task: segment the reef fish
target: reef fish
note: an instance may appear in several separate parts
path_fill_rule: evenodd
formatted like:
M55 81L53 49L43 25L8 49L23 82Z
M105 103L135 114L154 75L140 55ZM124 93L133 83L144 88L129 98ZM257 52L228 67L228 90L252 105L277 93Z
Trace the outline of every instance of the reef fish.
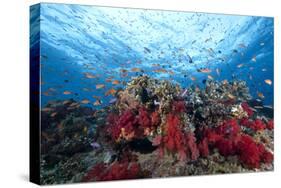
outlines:
M91 102L87 99L85 99L80 102L83 104L87 104Z
M96 87L96 89L101 89L105 87L105 85L103 84L97 84Z
M98 106L102 104L101 100L96 100L93 104L94 106Z
M269 79L265 79L267 80L264 80L266 84L271 85L272 85L272 81Z
M70 95L72 93L69 91L64 91L63 94L66 95Z
M114 85L117 85L121 83L117 80L116 80L112 81L113 86Z
M85 77L90 79L97 78L97 76L92 74L93 73L84 73Z
M211 73L212 71L210 69L206 68L201 68L196 70L198 71L196 72L207 73Z
M112 95L114 95L116 92L116 90L112 88L113 89L108 90L105 94L105 96Z

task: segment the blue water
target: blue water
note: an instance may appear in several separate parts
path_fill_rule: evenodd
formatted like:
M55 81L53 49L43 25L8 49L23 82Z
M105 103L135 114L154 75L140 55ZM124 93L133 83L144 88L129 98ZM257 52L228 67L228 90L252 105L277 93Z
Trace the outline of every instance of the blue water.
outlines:
M266 17L244 16L153 10L118 8L55 4L41 4L41 6L31 8L31 27L35 28L31 34L31 48L40 41L41 85L41 100L43 107L49 100L66 99L72 98L78 101L89 99L93 104L96 100L93 96L101 97L101 107L105 106L113 96L105 96L105 92L112 88L118 89L124 87L122 82L126 83L133 76L141 74L147 74L155 78L166 79L180 84L184 88L193 85L204 87L204 81L209 74L214 80L234 80L238 79L246 81L253 98L259 98L258 93L264 94L263 103L269 105L273 105L273 37L274 25L273 18ZM201 68L207 68L212 71L208 74L196 71ZM105 79L119 80L121 84L114 85ZM85 77L85 73L90 73L96 77L91 79ZM144 71L139 73L130 71L134 68L139 68ZM105 88L95 89L97 84L105 84ZM265 84L266 79L272 80L272 85ZM128 70L127 75L122 74L123 69ZM71 91L69 95L62 94L66 91ZM38 27L35 23L40 23L40 34ZM154 70L166 70L161 72ZM40 18L35 17L40 14Z

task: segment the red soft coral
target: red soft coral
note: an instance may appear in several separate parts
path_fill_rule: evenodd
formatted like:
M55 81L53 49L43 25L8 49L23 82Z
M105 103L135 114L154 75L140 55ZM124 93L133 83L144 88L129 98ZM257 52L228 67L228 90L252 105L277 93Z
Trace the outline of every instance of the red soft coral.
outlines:
M168 114L167 116L166 125L166 135L165 135L154 140L154 143L159 145L159 142L162 141L160 145L166 149L170 152L179 154L178 155L178 159L182 161L189 160L196 160L199 156L199 151L197 147L196 140L196 139L193 133L185 133L181 130L180 125L180 121L177 115L172 114ZM163 153L163 148L159 150Z
M218 149L219 153L224 156L234 155L236 152L236 143L232 141L234 140L222 138L221 139L217 141L215 145Z
M181 113L186 111L186 109L185 102L183 101L174 101L172 105L172 109L174 113Z
M145 107L141 107L140 109L139 107L139 111L138 120L139 124L144 128L150 128L152 125L149 112L147 110Z
M234 137L240 132L240 128L236 120L235 119L232 119L225 121L223 124L216 128L216 133L220 135L223 135L225 137L229 137L233 138Z
M138 133L137 129L139 125L138 122L138 121L135 115L131 110L128 110L124 112L119 116L115 115L109 115L112 117L108 118L108 129L107 129L111 136L114 140L118 140L121 138L125 138L123 139L129 140L133 137Z
M259 148L255 142L250 136L246 135L242 135L239 142L238 141L237 147L239 160L245 165L251 168L259 168L261 160L260 157L260 152Z
M152 112L151 117L151 123L153 127L157 127L161 122L161 119L159 114L156 110L155 112Z
M243 118L240 122L241 125L249 128L256 132L256 131L260 131L265 129L266 127L266 126L263 122L262 120L258 119L256 119L253 121L246 118Z
M208 140L209 139L205 138L200 142L199 141L198 147L200 154L200 156L205 157L207 157L209 154Z
M267 122L267 129L272 130L274 129L274 122L275 121L271 120Z
M249 103L243 102L241 105L243 109L243 110L247 112L248 117L252 116L254 113L253 111L248 104Z
M196 139L193 133L191 132L189 132L185 134L186 140L186 146L187 144L186 153L187 151L190 155L191 160L196 160L199 156L199 151L196 143Z
M106 164L100 163L96 165L86 174L82 180L82 181L87 182L96 180L97 181L119 180L126 179L135 179L140 177L140 174L141 170L139 164L134 162L135 163L125 163L115 162L109 166L104 165Z

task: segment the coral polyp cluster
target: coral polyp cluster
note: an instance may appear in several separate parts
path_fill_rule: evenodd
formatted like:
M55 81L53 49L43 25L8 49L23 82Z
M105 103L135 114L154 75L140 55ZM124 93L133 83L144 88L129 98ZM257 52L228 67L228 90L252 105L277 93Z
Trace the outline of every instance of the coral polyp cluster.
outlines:
M50 111L42 112L44 118L49 118L56 108L62 108L66 110L65 114L60 114L44 125L44 141L41 147L46 149L53 148L51 153L46 152L42 157L46 164L41 167L46 170L50 158L59 156L55 165L57 169L64 170L72 168L67 161L77 160L82 161L75 167L82 172L68 181L95 181L176 176L258 171L273 170L273 119L256 110L251 106L252 100L245 82L240 81L226 82L227 81L217 82L210 80L206 82L205 88L194 87L182 88L178 84L163 80L154 79L147 76L139 76L132 79L123 90L119 90L116 94L116 101L109 106L99 110L93 111L84 107L69 108L75 101L54 103L49 105ZM77 146L83 151L83 155L66 152L62 153L63 144L71 149ZM66 131L74 123L79 127L74 135ZM88 112L83 118L75 114L79 112ZM54 128L60 131L54 135L50 134ZM48 181L55 181L58 175L54 174L53 179ZM61 127L53 127L58 121ZM64 138L62 142L57 142L57 138ZM64 126L66 120L69 125ZM72 114L68 118L67 113Z

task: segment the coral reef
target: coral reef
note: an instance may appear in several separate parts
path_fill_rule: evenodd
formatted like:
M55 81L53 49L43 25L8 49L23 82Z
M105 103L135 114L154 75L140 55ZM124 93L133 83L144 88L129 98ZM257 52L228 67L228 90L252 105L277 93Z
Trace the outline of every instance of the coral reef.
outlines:
M117 92L115 102L106 107L96 110L83 106L73 100L49 102L42 110L42 119L41 168L43 183L80 182L144 178L225 173L273 170L273 115L266 116L251 106L251 97L245 82L239 81L230 82L226 81L218 82L210 80L206 81L205 87L201 89L193 85L187 88L181 88L178 84L163 80L159 80L143 75L134 78L122 89Z

